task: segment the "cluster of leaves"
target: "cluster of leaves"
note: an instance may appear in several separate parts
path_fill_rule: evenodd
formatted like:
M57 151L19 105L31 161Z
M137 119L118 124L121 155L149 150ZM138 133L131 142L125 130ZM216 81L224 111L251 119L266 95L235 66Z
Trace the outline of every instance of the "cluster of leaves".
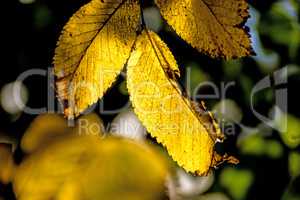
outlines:
M236 159L226 155L220 156L215 152L214 147L216 141L223 141L224 137L210 112L207 111L203 103L191 102L180 89L177 82L180 73L175 59L166 44L161 40L157 34L147 29L143 19L143 14L141 3L136 0L93 0L75 13L64 28L55 53L54 62L58 96L65 106L65 114L70 118L76 117L88 107L99 100L113 83L125 65L127 66L127 85L135 112L152 136L165 146L175 161L187 171L199 175L206 175L210 169L225 161L236 163ZM165 19L181 37L198 50L205 53L214 58L219 57L228 59L246 56L253 54L247 28L244 25L249 16L247 2L243 0L227 0L223 2L215 0L186 0L182 1L172 0L156 0L155 2Z
M231 127L233 121L237 128L229 133L226 126L224 130L228 134L234 133L225 144L242 162L234 168L230 166L222 167L212 175L212 182L209 186L199 181L208 177L195 177L180 170L184 176L179 176L174 185L174 192L192 197L183 199L229 199L210 192L224 193L229 197L236 200L249 199L270 199L294 200L299 199L298 185L300 178L299 174L300 152L299 102L296 95L298 91L299 79L299 50L300 26L299 22L300 4L299 0L277 0L275 1L251 1L250 11L251 17L246 24L250 27L254 50L259 55L251 58L227 61L213 60L206 56L202 56L179 39L162 20L159 14L159 10L149 1L143 10L144 17L148 27L160 34L169 45L181 65L181 80L185 80L185 75L191 77L191 87L187 86L188 91L193 92L197 90L198 94L207 94L207 87L197 87L206 81L217 83L221 81L235 81L237 84L229 90L224 101L212 100L206 103L218 114L216 116ZM24 66L43 65L51 59L48 50L53 48L59 25L65 17L71 14L70 10L78 8L81 1L74 1L71 6L68 1L31 1L20 0L9 4L18 7L10 12L17 17L21 26L14 26L15 23L8 23L9 31L5 41L15 41L15 36L24 28L23 34L18 37L22 41L11 54L10 65L19 67L10 68L2 76L1 87L20 73L17 68L24 70ZM264 77L285 66L288 71L289 112L279 117L276 123L278 131L270 129L254 117L249 107L251 91L255 83ZM5 144L8 136L18 140L23 130L34 117L30 115L22 114L20 107L17 115L7 113L1 101L0 155L0 199L13 199L9 183L15 169L9 146ZM255 109L266 117L274 106L275 98L273 88L262 91L254 97ZM125 96L121 95L116 86L105 96L105 100L101 106L117 108L119 103L127 103L128 93L125 80L119 88ZM50 127L54 125L60 130L61 122L52 123L52 119L46 117L44 122L40 121L44 126L39 126L35 121L32 125L39 127L44 131L34 130L42 140L43 136L50 138L41 141L41 146L36 149L48 149L48 140L56 136L56 131ZM42 191L41 181L34 181L40 177L49 177L44 169L38 169L34 168L24 168L29 174L38 171L29 181L39 185L27 184L32 189L27 188L28 194L35 194L34 190ZM19 149L14 153L19 163L27 163L28 157L34 157L35 153L30 153L39 142L28 143L23 141L30 139L26 133L22 140L22 150L27 152L22 161ZM47 90L40 91L40 83L35 85L36 79L33 84L25 82L25 86L30 90L30 99L35 99L34 107ZM122 168L121 181L127 182L126 169L127 165L114 162ZM199 184L211 189L200 190L209 194L199 196ZM65 153L54 148L50 145L51 154ZM111 115L101 115L106 123L111 121ZM129 129L124 133L133 134L131 130L135 128L130 120ZM12 97L1 92L1 98L5 97L12 103ZM42 168L40 159L34 159L35 165ZM48 179L47 185L58 183L54 179ZM63 189L59 196L69 193L70 189ZM146 173L139 174L138 170L132 174L138 178ZM109 185L109 181L103 182L99 180L99 184ZM15 55L22 57L22 61L15 59ZM286 118L288 122L287 129L284 129ZM117 130L118 135L124 134L122 130ZM77 162L73 166L82 164L86 162ZM279 181L274 182L274 173ZM71 146L60 146L65 149ZM114 193L121 191L115 188ZM73 177L72 173L65 176ZM98 160L96 155L92 160ZM110 177L116 181L115 176ZM119 86L119 81L114 85ZM134 191L139 193L139 188ZM141 138L145 138L144 133ZM282 85L280 89L286 86Z

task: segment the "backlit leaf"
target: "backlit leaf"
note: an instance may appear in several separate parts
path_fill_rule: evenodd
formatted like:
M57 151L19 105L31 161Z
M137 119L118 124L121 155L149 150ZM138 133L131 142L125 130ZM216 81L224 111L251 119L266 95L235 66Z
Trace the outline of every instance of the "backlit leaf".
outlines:
M222 57L227 59L251 55L253 52L251 46L251 44L247 30L244 25L249 16L248 9L248 3L244 0L226 0L222 1L218 0L156 0L156 3L161 11L162 15L178 34L180 36L195 48L213 57Z
M128 58L136 36L136 29L139 23L139 19L140 9L137 0L93 0L84 6L72 17L64 28L59 40L54 59L55 73L57 80L56 84L58 95L65 105L65 113L71 118L78 115L104 95L107 90L112 84L122 69Z
M184 97L176 82L176 76L180 76L177 64L172 54L168 48L155 33L146 30L141 34L137 40L135 48L128 62L128 88L135 112L139 118L151 134L155 138L166 147L169 153L178 164L188 171L200 175L204 175L208 173L210 168L218 164L225 159L233 160L219 156L214 150L214 146L217 139L223 140L223 135L210 113L206 114L204 105L197 106ZM199 109L197 112L195 108Z

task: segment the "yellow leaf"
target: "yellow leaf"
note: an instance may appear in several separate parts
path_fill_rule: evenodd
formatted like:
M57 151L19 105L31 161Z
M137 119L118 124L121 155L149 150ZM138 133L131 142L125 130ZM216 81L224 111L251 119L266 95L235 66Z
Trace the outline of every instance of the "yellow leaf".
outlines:
M212 57L222 57L227 59L246 56L250 55L254 53L251 47L251 43L247 29L244 25L249 16L248 7L246 0L180 0L155 0L158 7L160 8L162 15L178 34L180 36L195 48L201 52L203 52Z
M54 68L57 79L56 85L59 98L65 105L65 114L71 118L78 115L104 95L107 90L112 84L122 69L130 54L134 42L136 38L136 29L139 25L140 9L137 0L107 0L103 1L97 0L93 0L81 8L69 21L65 27L61 35L55 52L54 61Z
M21 141L21 147L24 152L28 154L33 152L42 146L44 146L46 143L63 135L70 131L70 129L67 125L66 120L61 116L53 114L42 114L34 119L34 120L30 125L24 134Z
M93 113L92 114L84 115L77 119L75 123L76 123L73 132L73 134L84 135L90 135L99 136L103 136L105 132L104 124L102 120L97 114Z
M17 169L13 183L13 188L18 200L72 199L80 199L91 200L95 199L114 200L153 200L160 199L165 189L164 185L168 170L167 162L164 157L149 145L136 143L132 141L116 138L107 138L102 140L98 137L90 135L71 135L56 141L35 152L25 159Z
M24 134L21 141L21 148L26 154L30 154L46 146L50 143L54 142L69 135L90 135L101 136L103 133L103 123L101 119L95 114L84 115L77 120L75 126L71 128L71 125L68 125L67 120L61 116L56 114L43 114L34 119L34 120Z
M223 135L209 112L207 117L204 111L206 111L204 105L200 105L198 112L195 108L195 104L190 102L187 98L183 97L182 93L176 83L175 77L179 75L178 67L174 58L168 48L155 33L145 30L137 40L135 48L128 62L128 88L133 106L138 116L153 137L156 137L157 141L165 146L169 153L178 164L188 171L200 175L206 175L211 167L215 166L227 159L233 161L231 158L219 156L214 150L214 146L217 139L223 140Z
M11 150L10 145L0 143L0 183L7 184L12 180L14 174L15 166L13 158L13 154Z

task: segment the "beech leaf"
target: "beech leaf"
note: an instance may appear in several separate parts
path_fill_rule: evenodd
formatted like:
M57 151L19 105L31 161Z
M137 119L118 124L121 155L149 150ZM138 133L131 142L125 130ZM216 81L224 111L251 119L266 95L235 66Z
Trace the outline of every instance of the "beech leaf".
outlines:
M96 102L100 99L115 80L117 76L121 71L129 56L136 37L136 29L139 23L140 13L140 8L137 0L107 0L103 1L97 0L93 0L78 10L64 28L59 40L55 53L54 62L54 70L57 77L56 83L58 96L65 105L65 114L70 118L77 116L89 106Z
M201 52L203 52L212 57L221 57L227 59L248 56L254 53L252 49L247 27L244 26L249 16L247 0L224 0L226 1L215 0L154 0L160 9L162 15L173 28L179 36L189 43L195 48Z
M200 110L197 111L195 104L184 97L176 82L176 76L180 76L177 64L172 54L165 43L154 33L147 30L141 34L137 40L135 48L128 62L128 88L135 113L151 134L158 142L163 144L175 161L187 171L200 175L206 175L211 168L226 160L237 162L231 157L222 157L215 152L214 147L217 140L223 140L224 136L210 113L204 114L205 109L204 105L200 105Z

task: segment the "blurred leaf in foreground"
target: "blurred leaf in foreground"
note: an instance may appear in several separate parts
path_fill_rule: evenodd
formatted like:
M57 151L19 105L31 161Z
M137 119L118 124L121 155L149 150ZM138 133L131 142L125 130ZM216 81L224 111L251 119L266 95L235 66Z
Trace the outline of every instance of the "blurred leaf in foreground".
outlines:
M44 146L46 142L47 141L51 140L59 136L59 135L63 135L67 132L69 132L69 129L66 122L65 121L62 116L57 115L53 114L46 114L36 117L25 132L21 142L21 146L22 150L26 153L31 153L37 149L38 149L40 145Z
M127 140L115 138L109 138L102 140L98 136L90 135L69 135L52 143L29 156L17 169L13 183L14 192L19 200L52 199L102 199L117 200L121 199L126 200L152 200L161 199L164 194L164 185L167 174L167 166L163 157L149 146L141 145L135 143Z
M103 131L103 125L101 119L95 114L91 114L83 116L77 120L74 128L69 127L66 121L62 116L54 114L43 114L34 119L34 120L26 131L22 139L21 143L21 147L24 152L28 154L33 152L40 148L42 148L46 145L66 135L74 134L83 135L101 135Z
M14 170L15 168L12 153L12 149L10 145L6 144L0 143L0 183L7 184L10 182L13 176Z

